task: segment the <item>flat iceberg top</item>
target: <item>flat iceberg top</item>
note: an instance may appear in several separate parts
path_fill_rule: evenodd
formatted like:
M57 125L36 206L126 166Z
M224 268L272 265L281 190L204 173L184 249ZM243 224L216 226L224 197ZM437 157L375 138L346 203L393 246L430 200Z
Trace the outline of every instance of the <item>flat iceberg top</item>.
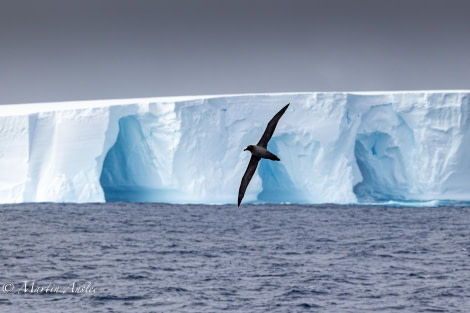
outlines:
M0 116L3 116L19 114L27 114L41 112L47 112L77 109L81 109L105 107L120 105L123 105L139 103L160 102L165 102L186 101L201 98L198 96L176 96L174 97L157 97L139 98L117 99L92 100L76 101L47 102L41 103L11 104L0 105Z
M61 101L51 102L26 103L22 104L6 104L0 105L0 116L5 116L17 114L27 114L39 112L46 112L75 109L80 109L102 107L140 103L165 102L178 102L204 99L259 96L262 95L272 96L295 95L316 95L320 94L325 95L332 94L371 95L391 95L395 94L399 95L406 94L439 94L462 93L469 93L470 90L412 90L408 91L354 91L332 92L288 92L266 93L227 94L213 95L199 95L177 96L151 97L115 99L89 100Z
M250 155L242 150L259 139L272 115L287 104L291 103L268 145L268 149L281 158L280 162L260 161L257 171L246 191L244 202L295 203L436 203L470 200L470 116L470 90L442 91L315 92L162 97L0 105L0 198L3 203L28 202L71 202L146 201L180 203L237 203L238 187Z

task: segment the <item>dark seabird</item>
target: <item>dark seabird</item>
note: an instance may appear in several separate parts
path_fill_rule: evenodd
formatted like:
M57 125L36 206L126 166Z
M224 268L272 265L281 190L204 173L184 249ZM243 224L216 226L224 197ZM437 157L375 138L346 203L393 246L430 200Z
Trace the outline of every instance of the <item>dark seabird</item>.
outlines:
M238 205L239 207L243 198L248 185L251 180L261 158L269 159L275 161L281 161L278 157L269 151L267 149L267 145L273 134L279 120L282 116L288 107L290 103L289 103L278 112L269 122L259 142L255 145L249 145L244 151L248 150L252 154L247 168L241 181L238 197Z

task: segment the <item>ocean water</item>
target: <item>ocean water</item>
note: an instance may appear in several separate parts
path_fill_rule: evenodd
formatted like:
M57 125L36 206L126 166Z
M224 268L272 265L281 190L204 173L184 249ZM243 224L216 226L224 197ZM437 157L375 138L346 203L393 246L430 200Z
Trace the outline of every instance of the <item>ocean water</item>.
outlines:
M243 205L239 209L234 205L218 206L135 203L81 204L45 204L0 205L0 312L466 312L470 312L470 207L444 207L422 208L367 206L305 205Z

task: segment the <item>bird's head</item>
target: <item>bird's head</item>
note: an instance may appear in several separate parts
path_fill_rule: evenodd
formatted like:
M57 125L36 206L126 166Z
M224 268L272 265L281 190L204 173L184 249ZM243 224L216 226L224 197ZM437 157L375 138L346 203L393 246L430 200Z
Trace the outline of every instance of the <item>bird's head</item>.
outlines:
M244 151L248 151L247 150L251 152L253 151L253 145L248 145L244 150Z

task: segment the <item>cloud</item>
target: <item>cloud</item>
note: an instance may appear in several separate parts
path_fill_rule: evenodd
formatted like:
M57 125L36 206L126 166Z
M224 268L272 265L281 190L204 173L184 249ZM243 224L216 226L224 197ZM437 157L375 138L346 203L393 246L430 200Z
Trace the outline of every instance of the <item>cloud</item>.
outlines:
M470 55L470 43L466 38L470 23L466 16L467 3L458 1L350 1L346 0L318 1L145 1L102 0L98 1L14 1L6 0L0 6L0 37L2 41L0 64L0 103L10 103L107 98L249 92L416 89L450 89L468 88L470 81L465 69Z

